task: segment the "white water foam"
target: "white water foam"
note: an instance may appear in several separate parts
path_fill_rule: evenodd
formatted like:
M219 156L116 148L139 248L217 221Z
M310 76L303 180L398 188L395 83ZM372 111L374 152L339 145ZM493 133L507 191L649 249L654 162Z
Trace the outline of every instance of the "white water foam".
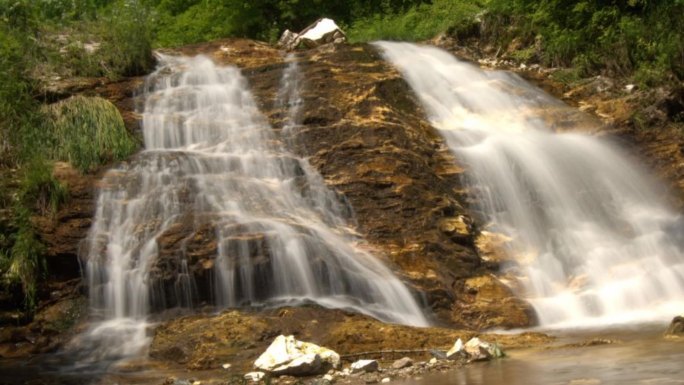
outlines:
M378 46L386 57L402 74L419 98L433 125L440 130L450 148L466 165L471 190L479 203L478 207L493 224L492 230L506 234L515 240L510 254L527 257L521 262L520 280L525 288L521 292L532 304L538 313L541 324L566 327L669 319L684 310L684 219L666 205L655 181L615 146L597 137L572 133L554 134L545 110L569 108L513 74L501 71L484 71L437 48L405 43L378 42Z

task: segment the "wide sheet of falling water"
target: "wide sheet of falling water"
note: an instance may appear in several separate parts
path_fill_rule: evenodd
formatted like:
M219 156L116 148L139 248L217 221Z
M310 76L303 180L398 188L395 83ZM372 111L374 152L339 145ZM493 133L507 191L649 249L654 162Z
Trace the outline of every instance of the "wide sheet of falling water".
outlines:
M158 70L147 78L143 124L145 150L130 163L108 172L102 182L95 220L91 230L87 264L91 304L105 319L92 332L92 339L108 338L107 353L124 356L138 351L147 344L144 331L151 307L192 306L196 288L193 278L188 274L185 256L181 254L174 294L161 293L150 283L165 273L160 266L160 239L178 228L191 227L190 237L177 240L180 245L207 234L199 230L208 226L217 251L214 263L214 297L219 308L267 303L289 303L314 302L327 307L352 309L385 321L422 326L428 324L420 308L405 285L376 257L356 246L357 240L346 226L344 216L345 208L306 161L288 152L258 109L240 71L233 67L219 67L206 57L163 57ZM289 67L284 84L297 77ZM297 100L291 89L280 92L290 99ZM113 344L112 339L120 339L126 343Z
M500 71L485 71L458 60L450 54L437 48L404 43L378 42L383 54L401 73L416 93L434 126L440 130L450 148L467 166L470 186L481 211L493 224L493 229L514 239L511 254L522 257L522 293L535 307L542 325L569 326L657 319L667 320L684 310L684 219L664 205L662 194L653 187L657 184L614 146L596 137L581 134L553 133L553 112L569 108L513 74Z

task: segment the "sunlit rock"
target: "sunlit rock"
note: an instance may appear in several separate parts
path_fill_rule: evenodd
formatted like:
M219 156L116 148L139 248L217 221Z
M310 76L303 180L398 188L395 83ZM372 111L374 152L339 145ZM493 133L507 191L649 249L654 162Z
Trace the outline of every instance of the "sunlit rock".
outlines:
M332 42L339 43L346 41L346 35L333 20L327 18L323 18L316 21L315 23L308 27L299 34L299 38L307 45L311 44L318 45Z
M515 296L512 290L498 278L491 274L484 275L466 279L464 283L464 288L467 295L466 299L467 304L462 307L459 314L464 317L471 315L486 313L488 317L482 321L481 327L492 327L496 325L509 328L513 328L523 326L528 326L536 323L536 315L534 310L530 304Z
M494 344L483 341L476 337L468 341L463 347L463 349L471 361L482 361L489 360L495 358L500 358L504 357L504 354L497 344Z
M409 357L404 357L402 358L397 360L393 362L392 367L394 369L401 369L412 366L413 364L413 360Z
M331 368L338 368L340 364L340 356L335 352L329 349L310 343L296 340L293 336L284 336L282 335L277 337L263 354L255 361L254 366L259 369L278 375L307 375L323 373Z
M262 380L265 376L265 372L250 372L246 374L245 373L244 378L245 380L253 382L258 382Z
M446 353L447 358L450 359L455 359L464 354L464 349L462 340L459 338L454 344L452 348Z
M440 223L440 230L452 238L456 240L467 239L471 237L471 226L470 219L462 215L458 215L460 216L449 218L444 218Z
M321 18L306 28L298 34L289 30L285 30L278 42L278 46L287 50L292 50L301 46L311 48L324 44L332 43L339 44L346 42L346 35L332 19L325 18Z
M298 34L289 30L290 29L286 29L283 33L278 41L277 45L284 48L289 47L293 47L298 37Z
M351 364L351 373L368 372L375 372L379 370L379 363L375 360L364 360L359 360Z

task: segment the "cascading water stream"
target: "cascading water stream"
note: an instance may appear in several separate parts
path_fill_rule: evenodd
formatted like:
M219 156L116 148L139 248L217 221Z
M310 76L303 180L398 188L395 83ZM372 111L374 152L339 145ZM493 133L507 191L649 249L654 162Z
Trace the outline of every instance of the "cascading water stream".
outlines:
M451 54L436 48L404 43L378 42L378 46L387 60L399 70L418 96L433 125L440 130L451 150L467 165L470 185L481 210L492 223L493 229L514 238L511 255L523 256L521 280L524 287L522 295L528 298L537 311L542 325L568 326L669 319L684 308L684 246L680 242L684 230L684 219L666 206L654 182L632 161L611 144L596 137L581 134L553 132L544 111L568 108L515 75L501 71L485 71L456 59Z
M91 229L87 264L91 304L104 320L91 333L94 339L110 337L106 354L131 355L146 346L145 329L149 314L155 309L173 306L192 307L198 295L195 280L188 271L188 264L194 264L192 253L183 248L169 259L162 259L161 239L179 233L174 242L181 245L206 238L205 243L215 244L215 259L201 262L213 266L213 297L218 307L232 307L264 303L289 304L309 301L328 307L353 309L385 321L422 326L428 324L420 308L405 285L376 257L363 250L344 220L345 209L307 162L286 150L279 137L259 111L239 70L233 67L219 67L206 57L177 57L161 56L159 69L147 78L143 124L145 150L129 163L108 172L102 182L94 224ZM169 265L178 265L171 278L175 282L172 296L155 285ZM284 86L300 76L290 67L285 74ZM280 92L289 100L299 99L296 87Z
M285 135L290 135L292 130L299 122L299 118L301 107L303 102L300 96L300 88L303 80L298 61L293 53L289 53L285 59L287 66L283 73L276 103L277 107L289 111L284 118L283 130Z

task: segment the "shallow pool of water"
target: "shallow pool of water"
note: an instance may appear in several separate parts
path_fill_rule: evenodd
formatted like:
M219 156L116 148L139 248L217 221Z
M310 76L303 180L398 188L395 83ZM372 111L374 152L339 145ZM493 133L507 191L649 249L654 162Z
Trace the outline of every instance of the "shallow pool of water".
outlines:
M637 327L617 329L606 331L595 330L557 331L548 332L559 337L557 343L550 347L510 351L505 359L488 362L476 363L450 372L429 374L419 379L391 382L401 385L519 385L542 384L546 385L645 384L684 384L684 339L676 340L667 339L662 336L663 325L644 325ZM615 343L591 346L581 346L585 342L596 338L615 340Z

